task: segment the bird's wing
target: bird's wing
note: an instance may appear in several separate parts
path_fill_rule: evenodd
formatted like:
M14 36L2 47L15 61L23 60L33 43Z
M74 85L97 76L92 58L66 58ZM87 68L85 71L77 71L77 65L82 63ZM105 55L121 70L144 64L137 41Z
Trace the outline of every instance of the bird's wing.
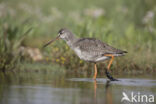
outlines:
M90 53L94 54L92 55L97 55L112 54L117 54L118 53L119 54L125 52L118 49L114 48L111 46L107 44L102 42L102 41L92 38L81 38L83 39L79 39L76 43L75 45L85 52Z

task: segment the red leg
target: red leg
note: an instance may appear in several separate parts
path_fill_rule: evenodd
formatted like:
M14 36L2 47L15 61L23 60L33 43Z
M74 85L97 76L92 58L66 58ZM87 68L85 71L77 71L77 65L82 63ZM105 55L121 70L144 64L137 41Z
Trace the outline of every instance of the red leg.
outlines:
M94 67L94 75L93 79L96 79L97 73L97 67L95 62Z
M111 60L110 60L108 65L107 68L106 72L105 72L108 79L110 79L112 81L119 81L117 79L113 78L109 72L109 70L114 58L114 56L110 54L108 54L104 56L108 56L111 57Z
M108 54L104 56L110 56L111 57L111 61L110 59L109 63L107 67L107 70L109 70L112 63L114 59L114 56L110 54Z

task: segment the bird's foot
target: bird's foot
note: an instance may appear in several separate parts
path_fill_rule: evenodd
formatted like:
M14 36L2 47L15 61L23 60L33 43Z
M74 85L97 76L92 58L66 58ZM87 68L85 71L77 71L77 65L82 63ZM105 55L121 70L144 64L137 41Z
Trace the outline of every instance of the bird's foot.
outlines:
M110 81L119 81L119 80L112 77L110 73L106 70L105 73L108 79L110 79Z

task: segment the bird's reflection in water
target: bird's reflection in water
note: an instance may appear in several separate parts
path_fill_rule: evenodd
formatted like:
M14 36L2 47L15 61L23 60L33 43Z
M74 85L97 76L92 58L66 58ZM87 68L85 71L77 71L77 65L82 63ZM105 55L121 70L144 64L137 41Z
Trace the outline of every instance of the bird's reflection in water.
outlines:
M106 92L105 91L106 95L106 104L112 104L112 93L110 85L110 81L107 81L105 86Z
M105 87L105 98L106 96L105 100L105 104L112 104L112 93L110 85L110 81L107 81ZM97 104L97 97L96 93L97 87L97 82L98 81L94 80L94 104Z
M94 104L97 104L96 93L97 86L97 82L98 81L94 80Z

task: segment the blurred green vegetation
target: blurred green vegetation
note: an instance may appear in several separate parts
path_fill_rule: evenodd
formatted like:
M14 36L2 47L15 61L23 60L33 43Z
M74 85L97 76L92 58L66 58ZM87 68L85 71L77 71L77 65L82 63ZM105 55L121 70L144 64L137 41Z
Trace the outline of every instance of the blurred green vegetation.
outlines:
M13 23L15 24L10 23L10 21L6 18L4 19L7 19L7 22L4 23L2 22L6 20L2 20L1 22L1 25L2 29L1 27L0 48L1 46L0 51L0 71L1 69L4 73L7 70L11 70L15 68L16 66L16 62L17 64L21 56L20 53L19 47L20 47L22 42L30 31L31 31L31 28L27 27L27 29L25 24L23 21L23 24L17 24Z
M112 67L117 73L128 72L133 72L135 69L138 72L142 72L147 71L153 73L156 68L156 46L155 48L156 40L156 0L90 0L68 0L66 1L58 0L2 0L0 2L0 64L0 70L11 69L13 69L13 66L17 66L17 63L21 63L22 61L31 62L35 63L36 59L34 59L35 61L30 60L27 56L23 55L23 50L21 53L21 46L24 51L31 48L40 49L42 57L41 59L41 63L45 62L50 64L51 63L57 63L69 70L71 69L75 71L89 71L85 69L90 69L92 65L81 60L71 51L64 41L58 41L44 50L40 48L47 42L53 38L57 36L57 33L60 28L65 27L69 29L79 37L92 37L97 38L117 48L128 51L127 55L121 58L117 58ZM99 64L100 70L105 68L103 64Z

